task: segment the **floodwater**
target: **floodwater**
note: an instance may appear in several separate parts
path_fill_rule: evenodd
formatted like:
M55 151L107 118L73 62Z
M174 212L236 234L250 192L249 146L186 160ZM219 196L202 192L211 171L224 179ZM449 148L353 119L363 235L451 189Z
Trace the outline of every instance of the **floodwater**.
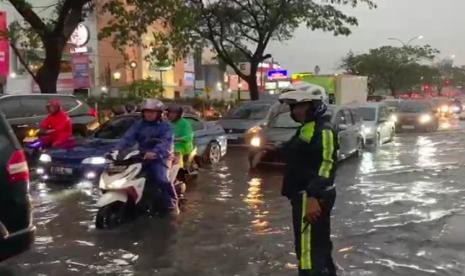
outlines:
M132 223L110 231L96 230L94 226L95 205L99 190L89 184L80 184L69 187L39 183L32 184L37 232L36 242L31 250L0 264L0 275L60 275L228 275L297 275L292 239L289 202L280 195L281 178L280 170L273 168L251 173L247 171L246 151L232 148L223 162L211 170L203 170L195 185L191 186L183 212L177 220L142 217ZM339 269L338 275L390 275L465 275L465 132L460 129L429 134L401 134L394 142L364 153L363 157L345 161L339 168L337 183L338 196L333 216L334 257Z

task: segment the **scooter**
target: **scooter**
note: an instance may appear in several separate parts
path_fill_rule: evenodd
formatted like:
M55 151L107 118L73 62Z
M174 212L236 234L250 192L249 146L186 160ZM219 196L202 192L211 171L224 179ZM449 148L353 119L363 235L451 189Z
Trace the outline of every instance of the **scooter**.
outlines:
M26 133L26 137L23 139L23 143L27 158L30 165L33 166L36 164L39 157L44 147L44 145L41 139L40 138L40 129L31 129Z
M143 154L137 150L124 154L120 154L117 150L107 156L107 165L100 178L99 187L102 191L102 195L97 202L98 212L97 212L95 224L97 229L113 228L121 224L134 219L139 215L144 214L151 215L155 214L161 210L160 201L160 193L157 189L152 189L153 185L147 183L147 177L143 169ZM169 175L169 179L175 186L177 194L181 198L186 189L185 183L180 181L176 181L176 177L170 177L177 174L180 166L174 162L170 167Z

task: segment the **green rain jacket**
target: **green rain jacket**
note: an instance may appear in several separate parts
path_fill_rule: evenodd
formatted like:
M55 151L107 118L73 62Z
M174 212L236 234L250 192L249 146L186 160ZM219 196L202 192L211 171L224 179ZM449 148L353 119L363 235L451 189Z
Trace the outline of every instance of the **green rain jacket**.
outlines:
M188 120L184 118L181 118L171 123L174 135L175 141L175 153L179 153L183 155L188 155L192 152L193 148L193 142L194 134L191 125Z

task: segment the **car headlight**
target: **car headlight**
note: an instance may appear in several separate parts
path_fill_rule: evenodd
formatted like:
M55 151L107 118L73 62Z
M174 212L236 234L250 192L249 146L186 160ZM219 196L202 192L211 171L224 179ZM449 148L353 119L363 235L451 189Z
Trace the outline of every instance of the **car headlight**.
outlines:
M41 154L39 158L39 161L43 163L50 163L52 160L51 156L47 154Z
M261 127L259 126L255 126L247 130L247 133L250 134L255 134L261 131Z
M363 126L362 128L362 132L366 135L370 135L374 133L375 131L374 127L370 126Z
M250 142L251 146L256 147L260 147L261 145L261 138L257 136L254 136L251 140Z
M90 157L85 159L82 162L82 164L101 165L102 165L106 163L106 159L103 157Z
M425 124L428 123L432 121L432 116L428 114L424 114L419 117L419 121L421 124Z
M440 110L442 111L440 112L447 113L449 112L449 107L447 105L442 105L444 106L441 106Z

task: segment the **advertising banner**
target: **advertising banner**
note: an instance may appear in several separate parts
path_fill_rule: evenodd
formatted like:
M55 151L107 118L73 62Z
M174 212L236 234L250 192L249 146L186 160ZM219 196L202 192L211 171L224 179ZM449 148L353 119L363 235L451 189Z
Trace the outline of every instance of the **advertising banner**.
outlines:
M90 61L89 60L89 56L86 54L76 54L72 56L73 71L74 89L86 89L91 87L90 81L89 66Z
M7 17L6 12L2 11L0 11L0 76L5 77L7 77L9 73L9 42L7 36L6 38L7 30Z

